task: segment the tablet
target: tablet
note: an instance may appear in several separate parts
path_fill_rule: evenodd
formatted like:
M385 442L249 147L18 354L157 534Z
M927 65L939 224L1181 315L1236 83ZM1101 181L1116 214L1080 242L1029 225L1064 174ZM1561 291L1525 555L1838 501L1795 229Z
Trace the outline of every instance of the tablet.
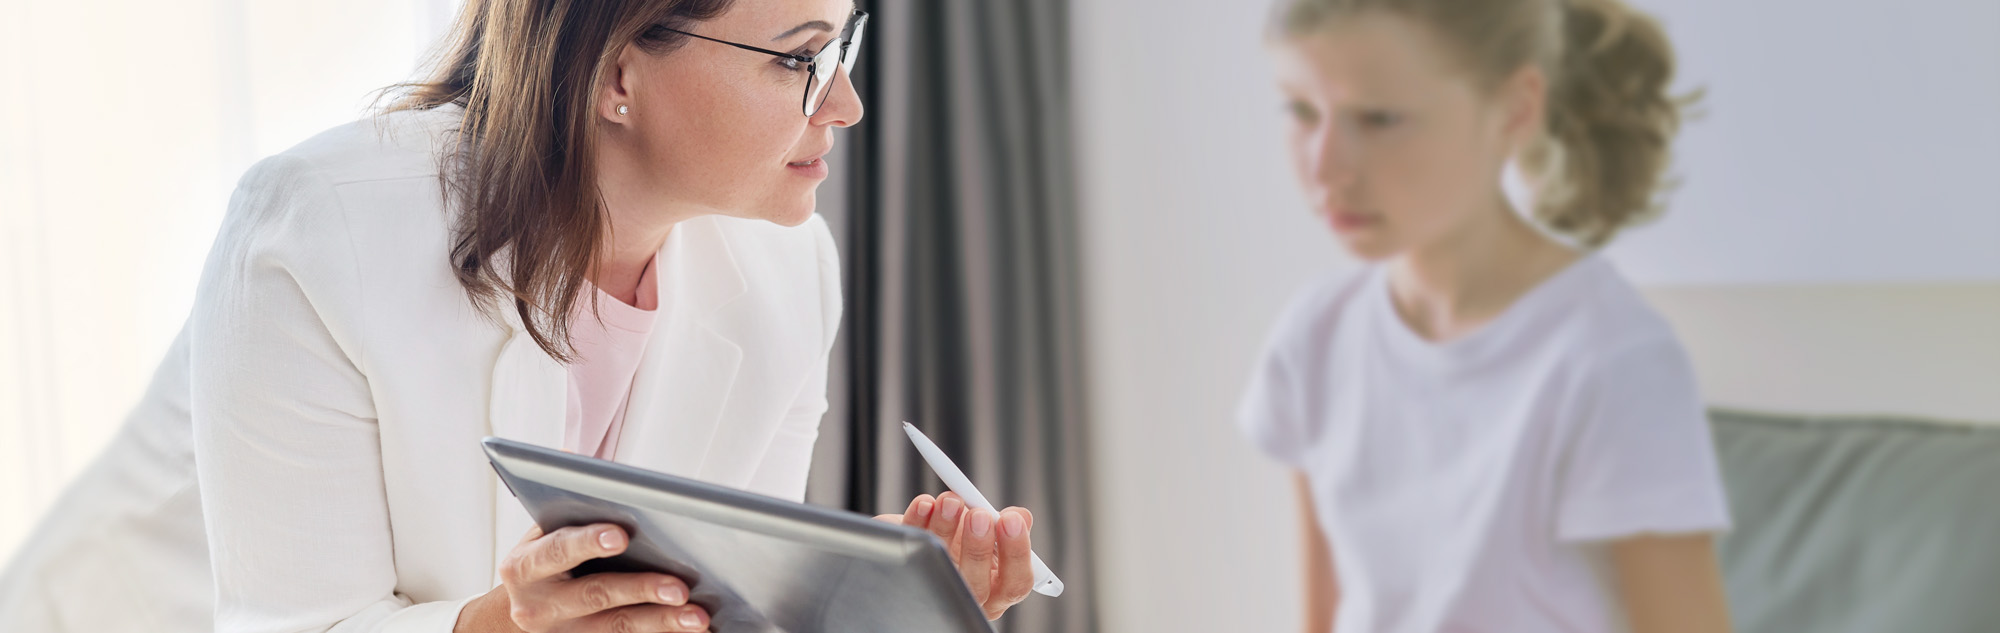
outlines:
M925 530L883 522L857 514L812 506L496 437L486 437L481 444L499 476L544 531L593 523L619 524L630 534L629 548L617 557L589 561L572 572L578 576L602 572L652 571L672 574L690 585L691 601L708 609L714 633L990 633L994 632L938 538Z

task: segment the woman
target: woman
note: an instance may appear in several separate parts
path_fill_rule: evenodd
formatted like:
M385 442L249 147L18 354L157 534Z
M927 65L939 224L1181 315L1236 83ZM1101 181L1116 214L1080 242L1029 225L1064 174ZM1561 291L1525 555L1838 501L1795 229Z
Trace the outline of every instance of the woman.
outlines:
M581 561L620 553L629 536L610 524L539 532L484 462L477 440L494 434L799 501L825 400L827 363L841 311L836 248L813 206L835 129L859 122L863 108L848 78L867 19L846 0L492 0L468 3L453 44L433 79L415 84L383 115L329 131L253 167L241 183L205 269L192 317L145 410L188 412L148 417L158 426L192 422L192 451L214 578L215 631L707 631L708 619L681 580L660 574L567 575ZM970 511L949 495L917 498L896 520L930 529L948 541L972 591L994 619L1029 593L1029 513ZM139 538L112 530L97 541Z
M1304 526L1306 631L1401 633L1546 632L1720 633L1730 627L1711 535L1728 527L1727 506L1692 369L1669 327L1610 264L1590 251L1653 208L1681 103L1667 94L1673 54L1660 27L1619 0L1283 0L1271 36L1292 120L1293 157L1308 196L1348 252L1370 263L1358 274L1333 276L1303 291L1281 322L1244 400L1240 423L1259 448L1294 468ZM1501 190L1501 173L1518 159L1536 189L1531 218L1515 210Z

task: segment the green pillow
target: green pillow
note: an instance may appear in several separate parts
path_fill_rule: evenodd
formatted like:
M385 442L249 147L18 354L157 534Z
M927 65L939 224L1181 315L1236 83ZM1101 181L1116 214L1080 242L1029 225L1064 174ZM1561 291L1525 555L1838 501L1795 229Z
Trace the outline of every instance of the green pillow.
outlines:
M1714 410L1711 417L1735 526L1718 544L1736 629L1744 633L1984 633L2000 631L2000 428L1893 419L1790 417Z

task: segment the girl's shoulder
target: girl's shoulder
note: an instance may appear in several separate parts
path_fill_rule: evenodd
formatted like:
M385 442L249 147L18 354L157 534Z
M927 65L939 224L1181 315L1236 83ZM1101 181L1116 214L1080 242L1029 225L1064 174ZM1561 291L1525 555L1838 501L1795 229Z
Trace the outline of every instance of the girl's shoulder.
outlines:
M1621 274L1613 263L1597 255L1580 264L1590 267L1560 299L1560 305L1548 305L1539 313L1550 319L1536 328L1552 343L1559 346L1569 362L1591 372L1631 364L1640 358L1645 363L1669 360L1684 362L1685 353L1673 326L1646 298L1640 289Z
M1318 347L1312 343L1331 340L1334 331L1347 320L1369 288L1379 283L1380 267L1375 265L1367 265L1359 268L1328 271L1311 280L1294 293L1272 328L1269 343L1272 351L1310 349Z
M1637 345L1673 344L1677 339L1670 322L1649 302L1639 288L1623 276L1614 264L1601 256L1593 255L1587 263L1592 269L1574 299L1575 326L1592 337L1595 343L1608 349L1614 349Z
M1362 288L1376 282L1382 272L1379 265L1370 264L1351 269L1328 271L1311 280L1294 295L1287 313L1308 312L1337 312L1354 303L1362 293Z

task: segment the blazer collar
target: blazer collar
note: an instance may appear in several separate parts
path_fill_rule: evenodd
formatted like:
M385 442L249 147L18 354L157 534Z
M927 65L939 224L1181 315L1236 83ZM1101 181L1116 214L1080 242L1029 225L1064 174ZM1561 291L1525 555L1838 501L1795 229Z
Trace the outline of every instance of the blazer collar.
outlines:
M639 371L639 378L669 370L669 366L685 366L685 374L718 388L707 393L725 394L739 350L716 320L717 312L747 292L747 283L727 242L727 236L713 218L696 218L677 225L658 254L661 301L655 328ZM567 400L567 368L546 354L532 338L515 308L508 306L497 309L510 332L494 367L489 411L493 435L558 449L562 448ZM635 380L633 403L652 400L650 390L638 388L648 381ZM695 335L703 341L689 349L681 338Z

